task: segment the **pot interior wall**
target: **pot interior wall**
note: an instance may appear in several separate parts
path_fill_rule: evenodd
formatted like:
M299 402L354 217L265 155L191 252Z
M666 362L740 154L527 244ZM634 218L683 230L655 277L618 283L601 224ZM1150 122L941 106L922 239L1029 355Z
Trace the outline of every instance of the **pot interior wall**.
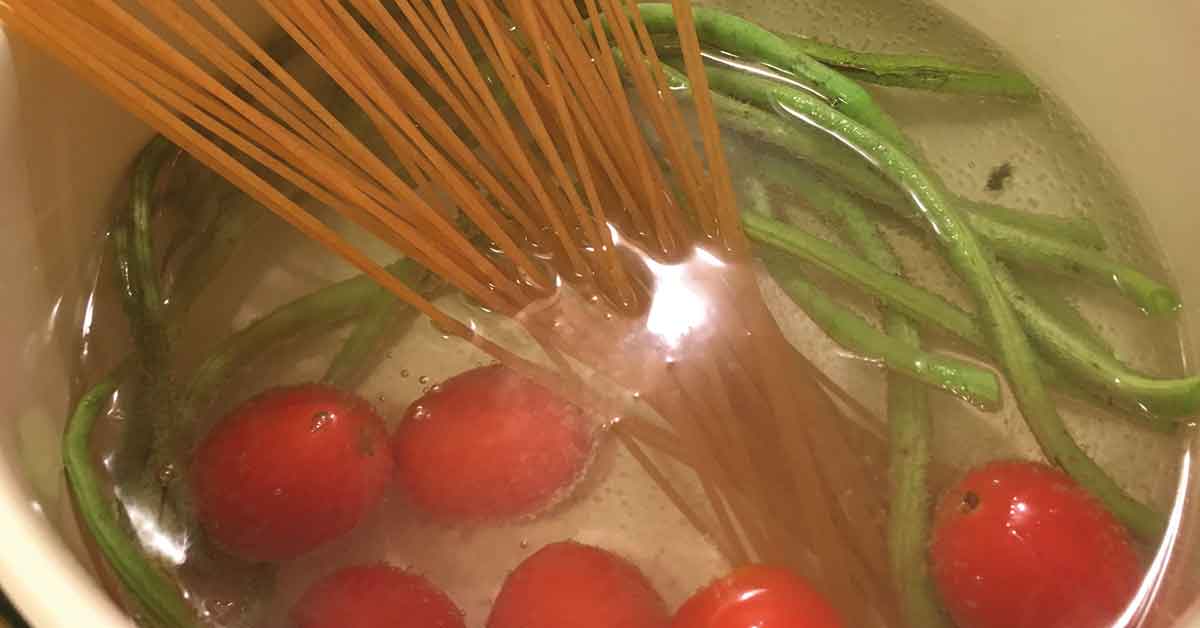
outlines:
M59 439L69 399L79 394L83 382L73 380L71 366L78 358L78 328L87 318L87 304L69 300L83 291L93 274L88 257L103 236L112 204L131 157L150 131L54 63L18 41L6 41L0 33L0 200L6 227L0 231L0 283L8 298L0 325L0 348L9 356L0 379L0 508L0 537L8 541L0 560L0 580L29 618L44 625L120 626L124 621L92 581L79 556L84 556L61 478ZM1046 3L1035 0L944 0L946 7L991 36L1066 103L1103 146L1144 207L1189 306L1184 317L1189 354L1195 356L1200 295L1200 254L1195 243L1200 224L1190 183L1196 172L1195 147L1200 145L1200 82L1192 81L1192 60L1200 59L1200 5L1164 0L1129 3L1116 0ZM1199 587L1190 568L1178 577L1173 606L1181 609ZM1190 556L1190 543L1179 551Z

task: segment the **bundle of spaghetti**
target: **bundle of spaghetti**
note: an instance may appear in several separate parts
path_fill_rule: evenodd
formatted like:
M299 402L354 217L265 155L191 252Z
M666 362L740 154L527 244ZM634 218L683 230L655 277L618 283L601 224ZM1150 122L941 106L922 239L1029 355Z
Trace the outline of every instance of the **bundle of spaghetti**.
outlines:
M572 360L639 395L659 416L622 415L614 427L649 474L734 563L765 562L787 565L813 579L856 625L898 625L885 562L883 460L829 396L819 372L784 339L760 294L707 86L689 1L673 2L695 106L685 112L672 95L649 34L632 0L258 0L257 4L355 104L383 145L374 151L265 51L215 0L138 0L135 8L110 0L0 0L0 16L12 29L48 50L209 167L308 236L352 263L441 326L596 411L618 415L620 406L573 370ZM551 358L549 365L519 357L408 288L353 242L279 189L292 185L491 310L517 321ZM664 455L694 472L707 508L692 508L676 478L662 469Z

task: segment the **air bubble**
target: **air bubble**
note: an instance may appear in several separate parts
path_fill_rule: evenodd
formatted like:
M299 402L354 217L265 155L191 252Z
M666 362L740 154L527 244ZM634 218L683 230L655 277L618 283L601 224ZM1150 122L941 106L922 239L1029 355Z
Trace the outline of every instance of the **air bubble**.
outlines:
M167 464L160 468L157 475L157 478L160 483L164 485L170 483L177 476L177 470L174 464Z

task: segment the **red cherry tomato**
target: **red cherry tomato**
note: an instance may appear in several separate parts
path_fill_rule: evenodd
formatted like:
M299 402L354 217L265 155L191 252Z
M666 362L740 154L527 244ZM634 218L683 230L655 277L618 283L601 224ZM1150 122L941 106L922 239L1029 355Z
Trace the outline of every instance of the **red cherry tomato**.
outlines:
M1108 628L1135 594L1141 573L1138 558L1126 530L1097 502L1065 474L1046 465L1027 462L994 462L971 472L942 497L938 505L931 551L933 576L948 611L960 628Z
M835 610L806 580L785 569L766 566L751 566L738 569L696 593L677 611L671 628L842 628L844 624Z
M378 628L411 626L415 628L465 628L462 613L448 597L424 578L390 566L380 564L350 567L339 570L310 587L292 609L291 616L296 628Z
M192 468L198 516L209 536L231 554L250 561L278 561L293 558L351 530L380 500L392 476L393 466L384 423L366 401L331 387L315 384L270 390L238 406L212 429L195 453Z
M641 572L627 561L607 551L573 542L562 542L546 546L522 562L507 578L495 602L486 628L668 628L669 618L664 603Z
M432 514L448 518L471 519L503 518L530 514L546 507L581 475L591 454L592 440L581 410L553 393L499 364L471 370L449 379L410 406L392 441L399 483L413 504Z

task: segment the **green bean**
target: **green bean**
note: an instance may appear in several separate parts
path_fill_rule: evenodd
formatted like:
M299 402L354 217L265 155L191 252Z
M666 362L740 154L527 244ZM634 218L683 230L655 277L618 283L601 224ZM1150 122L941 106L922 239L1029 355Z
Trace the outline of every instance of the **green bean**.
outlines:
M372 355L376 353L380 339L400 325L408 324L417 319L417 310L402 302L389 292L381 288L377 288L376 294L370 298L370 303L365 306L366 313L355 325L353 331L331 362L323 378L324 382L345 389L351 389L368 366ZM429 275L418 269L410 273L414 282L420 282L419 274Z
M889 370L901 373L926 385L943 390L981 407L994 408L1000 403L1000 388L995 375L990 371L960 360L923 351L905 344L881 332L852 310L835 302L788 264L776 256L762 257L769 273L787 295L810 316L817 325L835 342L864 357L882 362Z
M1004 97L1024 101L1035 101L1039 99L1038 88L1020 72L971 68L930 55L877 53L854 51L800 36L784 34L780 36L795 49L836 68L851 78L881 85L963 94Z
M916 287L901 278L878 269L871 264L837 246L794 227L754 213L743 213L742 222L749 236L757 242L768 245L802 259L841 279L850 283L887 302L889 306L899 309L910 316L930 323L978 348L988 348L988 340L974 317L941 297Z
M145 385L156 386L154 368L147 363L147 357L167 366L169 336L177 329L179 318L225 262L238 230L222 216L210 228L216 239L208 246L200 244L181 266L168 303L164 301L151 240L152 195L167 157L173 153L171 144L159 135L144 148L135 167L128 217L117 222L112 234L123 306L129 318L139 353L125 358L111 373L84 395L68 419L63 438L63 456L66 479L79 516L109 566L130 596L139 623L170 628L192 628L199 625L198 615L172 577L160 564L143 553L138 541L125 527L110 488L101 480L92 459L92 430L104 404L115 395L121 383L136 373ZM129 413L116 474L135 477L143 468L157 476L157 468L146 463L153 445L153 423L161 414L141 408ZM139 420L150 422L144 426L135 425ZM286 39L285 46L298 47ZM212 249L226 249L224 254Z
M802 132L768 112L714 92L714 101L725 125L748 136L812 160L816 164L851 182L854 187L872 192L878 197L894 200L900 196L874 169L848 159L850 154L828 136ZM874 275L852 256L839 256L836 248L811 237L805 245L791 252L804 256L836 274L854 282L881 298L890 298L892 306L931 325L939 327L986 352L990 346L973 317L940 298L889 277ZM1145 405L1133 396L1136 392L1127 391L1104 400L1105 405L1114 405L1137 412L1145 412ZM1037 369L1044 379L1059 386L1065 386L1061 373L1049 363L1037 361ZM688 80L672 68L664 67L676 95L687 95ZM988 231L1015 239L1020 227L995 222ZM1176 380L1166 386L1178 396L1190 396L1191 384L1185 381ZM743 90L756 95L765 95L760 84L754 84ZM746 77L730 72L723 74L732 82L742 82ZM1096 373L1084 368L1074 372L1095 378ZM1055 355L1060 360L1078 359L1076 355ZM987 216L974 213L978 221L987 220ZM1156 430L1164 426L1157 423L1150 423ZM903 212L907 216L918 217L915 212ZM710 78L719 73L710 69ZM867 273L851 272L856 268ZM1054 224L1047 231L1058 229Z
M759 215L743 214L743 223L752 239L812 264L860 289L927 326L941 329L985 354L991 354L991 349L983 330L974 316L942 298L877 269L838 247L791 226ZM1088 368L1087 356L1059 351L1045 354L1054 361L1039 360L1036 367L1044 380L1069 394L1076 393L1070 383L1078 383L1087 392L1095 394L1101 406L1115 406L1146 418L1148 427L1164 431L1172 426L1149 411L1149 407L1174 406L1181 412L1189 406L1191 411L1178 416L1188 416L1200 409L1194 406L1196 378L1153 380L1121 366L1119 383L1110 378L1111 373ZM1051 324L1055 317L1046 313L1038 315L1035 308L1022 308L1023 325ZM1169 404L1154 404L1149 400L1156 396L1170 400ZM1052 328L1069 337L1074 335L1060 324ZM1035 341L1046 335L1054 332L1030 331Z
M1030 213L991 203L970 200L955 196L954 204L970 217L972 226L986 225L987 221L981 223L974 214L982 214L994 222L1002 223L1014 228L1073 243L1080 246L1101 251L1107 249L1107 242L1096 222L1081 216L1071 217L1063 217L1040 213Z
M1162 516L1131 497L1081 450L1067 430L1039 374L1036 355L993 270L993 265L980 241L957 210L950 205L939 181L927 174L915 160L881 134L836 110L812 95L799 90L773 87L770 94L780 110L841 140L878 166L885 175L910 195L914 204L924 216L952 266L973 292L983 311L989 338L1006 372L1027 425L1049 460L1063 469L1097 498L1138 536L1148 539L1157 538L1165 524Z
M932 458L931 425L928 400L923 390L892 374L888 380L889 471L892 487L887 526L889 557L893 581L900 595L901 607L910 625L934 628L949 626L938 600L930 573L929 556L931 503L929 485L929 464ZM899 341L914 345L920 342L914 327L889 325L889 332Z
M1058 321L1065 328L1073 331L1080 341L1085 342L1094 350L1112 356L1116 355L1114 348L1099 332L1091 322L1085 318L1076 305L1066 299L1060 287L1051 285L1025 274L1014 284L1021 287L1025 295L1048 316Z
M1159 416L1184 417L1200 412L1200 375L1176 379L1154 379L1138 374L1060 319L1050 314L1020 287L1005 267L996 264L995 273L999 286L1021 318L1028 322L1026 329L1041 348L1075 378L1109 395L1121 396L1133 399L1151 414Z
M298 298L261 317L219 344L200 365L193 375L184 397L190 412L197 412L211 400L213 394L228 380L234 369L242 366L264 353L273 345L318 328L326 328L350 319L363 312L377 294L378 286L370 277L359 275ZM413 275L421 270L415 263L403 260L388 266L389 271L407 281L413 281Z
M1000 402L999 384L992 372L962 361L922 351L880 332L850 309L835 303L779 257L760 250L760 254L770 274L787 294L802 307L826 334L843 346L866 357L881 360L889 369L948 392L982 408L995 408ZM850 238L863 253L865 261L852 262L850 270L835 272L842 277L855 277L860 287L866 284L880 291L908 284L900 276L900 264L863 209L852 196L831 185L816 185L817 175L798 170L795 176L800 180L811 179L812 185L801 185L809 192L807 200L836 219ZM916 289L904 291L919 297L899 310L912 308L942 315L948 311L954 313L947 318L960 334L977 327L971 316L937 297L921 294ZM836 247L809 235L805 244L825 253L812 256L798 256L811 262L823 259L845 261L850 256ZM983 332L975 331L972 336L984 346ZM886 311L885 320L894 315L896 311ZM757 204L764 205L769 201L761 200ZM829 267L817 261L817 266Z
M781 149L786 152L831 173L853 190L873 199L889 198L895 196L894 188L874 169L828 136L804 132L780 119L773 113L747 103L742 95L724 85L714 83L712 95L714 107L722 125L738 134ZM671 67L667 73L675 87L684 87L688 85L685 78ZM711 80L723 78L710 69L708 73ZM675 91L679 96L685 92ZM730 77L737 75L731 72Z
M152 242L153 197L160 173L178 150L161 135L144 146L135 163L127 214L122 216L111 234L123 307L129 321L137 353L139 388L132 402L131 420L127 424L115 470L118 483L141 482L149 486L158 484L156 451L167 442L166 437L174 413L175 393L170 375L170 341L166 327L165 307Z
M842 147L836 146L790 125L772 113L745 105L714 92L714 98L723 125L737 133L782 149L797 159L826 171L827 178L842 179L845 188L866 199L884 206L912 222L920 221L920 215L913 209L909 209L901 192L884 181L872 170L871 175L861 172L861 164L849 165L844 157L851 154ZM1037 234L1098 250L1106 249L1105 238L1094 222L1081 217L1063 217L1025 212L998 205L955 197L954 204L963 210L972 227L987 241L997 237L1018 241L1023 233ZM754 162L758 174L768 181L794 186L798 171L795 166L769 154L757 155ZM844 158L809 159L810 154L836 151Z
M237 246L256 219L266 216L265 212L254 212L259 206L250 198L239 192L231 192L219 201L217 210L204 227L196 233L191 247L191 253L180 263L168 296L168 316L178 318L190 308L203 289L228 262Z
M891 488L887 526L889 561L893 582L899 594L901 608L908 625L934 628L945 627L949 624L939 603L930 573L927 556L930 539L931 507L928 482L932 443L931 422L927 392L910 380L894 371L889 373L887 383L887 404L889 441L889 473ZM814 186L825 194L809 195L808 200L839 218L846 237L868 261L881 270L899 277L903 276L902 265L858 200L849 193L832 186ZM886 337L914 352L920 352L920 334L914 322L902 313L885 306L883 312ZM989 371L995 391L994 407L999 404L999 384ZM804 171L800 176L809 180L817 175ZM966 374L960 367L956 367L956 374Z
M233 249L243 236L250 221L249 215L251 207L255 203L239 193L232 194L223 202L221 210L211 215L209 223L196 235L199 240L190 247L190 252L180 264L166 299L167 336L171 337L180 331L181 320L205 288L224 267L232 255ZM121 364L126 368L132 367L133 356L129 356ZM120 260L128 258L128 254L118 254L119 265L129 265ZM124 231L119 231L113 235L129 235ZM133 286L127 280L125 286Z
M128 365L119 367L94 387L80 400L67 423L63 445L63 457L67 480L81 518L117 577L135 600L146 624L168 628L191 628L199 624L196 612L187 602L171 576L143 553L137 542L121 523L111 492L99 478L93 460L90 435L96 420L102 409L115 393L120 383L131 370Z
M1117 361L1111 348L1074 307L1048 289L1037 289L1037 284L1033 283L1024 289L1033 302L1017 311L1040 351L1039 370L1044 381L1059 391L1106 408L1118 408L1143 419L1142 425L1159 433L1173 433L1178 425L1170 418L1190 416L1200 411L1195 378L1156 379L1144 375ZM944 301L930 300L937 307L913 312L906 309L906 299L893 299L888 294L872 293L875 297L912 315L926 325L940 327L944 321L951 321L950 334L957 334L969 320L976 330L968 336L958 335L959 339L969 342L984 355L990 355L990 348L984 342L984 335L973 316ZM846 193L816 174L798 171L792 180L815 203L828 207L832 196ZM1090 347L1091 352L1056 350L1042 338L1065 337L1069 347ZM851 283L863 288L862 283L850 278ZM1093 364L1107 365L1103 369Z
M965 214L968 225L1003 259L1024 266L1035 265L1073 276L1081 276L1111 285L1149 314L1162 314L1177 311L1181 303L1172 289L1135 269L1119 263L1092 249L997 220L984 213L970 212ZM773 98L813 98L804 91L749 76L744 73L718 68L710 68L708 73L712 88L765 108L772 108ZM902 217L917 218L912 203L896 190L881 192L876 180L864 176L856 170L850 170L850 184L855 191L871 199L899 209ZM823 148L820 143L789 138L784 149ZM772 129L769 133L759 132L752 136L768 141L786 134L782 129ZM823 158L817 165L839 167L843 160ZM713 99L719 110L722 106L720 99ZM744 120L745 111L737 111ZM834 170L839 177L845 173Z
M1147 315L1160 315L1174 313L1180 309L1181 302L1173 289L1137 270L1119 263L1091 249L1038 234L1020 231L999 223L993 223L979 229L980 236L986 233L986 241L996 254L1008 261L1026 267L1051 270L1059 274L1109 284L1132 301Z
M765 82L740 72L710 68L708 74L713 87L713 102L723 125L741 135L775 147L827 171L857 194L901 212L908 219L920 218L915 211L910 210L902 193L869 164L859 159L832 137L800 129L782 120L768 109L771 105L763 86ZM1104 245L1103 237L1092 222L1081 219L1061 218L1023 212L991 204L956 198L954 203L966 210L973 226L1002 223L1000 234L1027 231L1061 239L1087 247L1101 249ZM686 78L668 66L668 76L677 85L686 86ZM1002 229L1005 224L1011 229Z
M908 147L908 141L893 120L875 104L870 95L857 83L801 51L782 38L745 19L707 7L693 7L693 15L698 37L703 42L728 52L769 63L793 73L799 80L815 89L831 106L868 126L898 145ZM638 8L648 30L654 34L678 33L672 5L665 3L639 3Z
M128 293L136 289L140 301L130 316L144 326L135 330L135 342L146 343L156 340L146 338L146 334L157 335L153 329L165 327L165 308L153 245L152 226L155 190L159 182L159 174L167 164L169 159L179 154L179 150L164 137L158 135L144 147L136 161L130 194L128 223L130 232L128 268L125 273L138 286L129 288ZM142 346L143 353L154 354L160 347Z
M912 373L895 370L888 372L887 405L889 432L889 474L891 482L888 523L888 549L892 578L900 594L901 608L909 626L948 627L930 576L927 555L930 531L930 498L928 482L932 433L927 393L911 379ZM809 202L837 218L846 237L870 263L880 270L898 277L904 276L902 264L860 201L850 193L831 185L819 185L818 176L811 172L797 169L796 175L810 184L804 187L817 192L806 195ZM883 312L886 334L882 338L910 352L920 353L921 339L915 323L902 313L885 306ZM1000 400L999 384L993 374L963 363L949 365L951 375L961 378L971 371L987 372L995 399L989 404L996 407Z
M369 358L378 348L379 341L398 320L405 309L390 293L379 289L365 308L366 313L356 322L350 335L332 360L321 380L330 385L345 389L353 388L359 376L365 369L365 364Z

